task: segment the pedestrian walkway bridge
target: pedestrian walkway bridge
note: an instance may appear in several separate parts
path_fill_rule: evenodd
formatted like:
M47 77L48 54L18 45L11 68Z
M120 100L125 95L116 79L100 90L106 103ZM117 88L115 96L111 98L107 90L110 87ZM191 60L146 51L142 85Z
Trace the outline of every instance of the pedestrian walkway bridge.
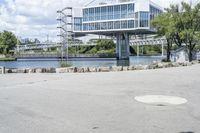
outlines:
M60 44L56 43L42 43L40 44L33 44L21 45L17 46L14 50L11 51L14 52L18 52L28 50L42 49L55 48L59 48L64 47ZM132 40L134 39L130 40L130 41L129 45L132 46L137 46L154 45L161 45L163 46L167 44L167 42L165 38L151 38L149 39L142 39ZM68 47L75 46L94 46L97 44L95 43L83 43L78 41L74 42L73 41L68 43Z

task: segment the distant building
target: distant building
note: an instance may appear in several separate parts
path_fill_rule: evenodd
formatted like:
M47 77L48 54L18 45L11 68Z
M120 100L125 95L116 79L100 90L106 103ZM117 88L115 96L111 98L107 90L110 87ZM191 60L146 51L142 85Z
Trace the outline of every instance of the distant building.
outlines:
M35 39L25 38L24 39L20 39L20 41L22 45L29 44L39 44L40 42L40 40L36 38Z
M34 42L35 44L39 44L40 42L40 40L36 38L35 37Z

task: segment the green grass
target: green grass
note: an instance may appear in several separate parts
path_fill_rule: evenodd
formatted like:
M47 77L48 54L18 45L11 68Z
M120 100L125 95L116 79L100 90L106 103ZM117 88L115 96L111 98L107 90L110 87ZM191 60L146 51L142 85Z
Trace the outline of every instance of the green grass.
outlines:
M66 63L68 62L61 62L60 65L61 68L70 67L73 65Z
M3 58L0 58L0 61L16 61L18 59L11 57L7 57Z

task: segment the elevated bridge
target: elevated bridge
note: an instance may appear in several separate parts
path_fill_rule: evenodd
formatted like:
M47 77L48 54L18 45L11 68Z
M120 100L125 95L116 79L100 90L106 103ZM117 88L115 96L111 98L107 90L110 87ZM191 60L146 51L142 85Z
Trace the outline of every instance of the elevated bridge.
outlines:
M41 43L39 44L31 44L21 45L17 46L14 50L11 51L13 52L17 52L29 50L43 49L54 48L60 48L64 46L58 43ZM69 42L68 45L69 47L74 46L81 46L79 45L84 46L93 46L97 44L93 43L87 43L85 44L81 42Z

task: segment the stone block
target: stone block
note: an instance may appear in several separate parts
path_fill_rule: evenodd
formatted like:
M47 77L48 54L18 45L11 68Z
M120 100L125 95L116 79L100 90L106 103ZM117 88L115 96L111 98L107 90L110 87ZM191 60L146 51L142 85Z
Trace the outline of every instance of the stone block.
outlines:
M122 69L123 67L123 71L129 71L129 67L127 66L123 66Z
M43 70L41 68L37 68L35 71L35 73L42 73Z
M30 69L29 68L28 73L36 73L36 69L32 69L34 68Z
M66 68L56 68L56 73L67 73L68 71L68 69Z
M128 69L130 70L128 71L132 71L135 70L135 66L133 65L131 67L130 65Z
M123 67L121 66L112 66L111 69L111 71L122 71L123 69Z
M144 69L143 65L136 65L135 68L135 70L144 70Z
M17 73L26 73L26 69L17 69Z
M84 73L84 71L85 73L84 68L78 68L77 72L80 73Z
M72 73L74 73L74 67L69 67L68 69L67 67L67 72Z
M89 67L84 67L84 72L91 72Z
M90 67L89 70L91 72L97 72L97 68L93 67Z
M56 69L54 68L46 68L46 73L56 73Z
M110 72L110 67L100 67L99 70L99 72Z
M180 65L180 63L174 62L172 63L172 67L179 67Z

